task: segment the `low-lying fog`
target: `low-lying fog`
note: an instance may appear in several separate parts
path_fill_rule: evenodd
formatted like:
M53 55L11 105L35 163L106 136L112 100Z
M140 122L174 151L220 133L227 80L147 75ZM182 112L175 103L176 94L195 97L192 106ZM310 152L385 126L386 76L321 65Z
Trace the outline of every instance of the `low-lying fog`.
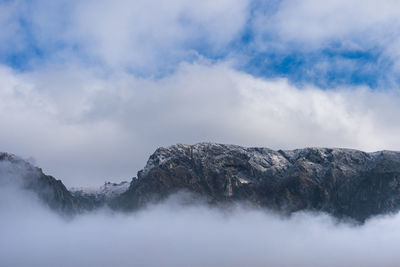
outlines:
M373 219L362 226L334 222L329 216L300 213L289 219L284 219L264 211L239 208L229 212L223 212L203 206L182 206L172 199L162 204L153 206L140 212L127 215L104 210L94 213L79 216L69 221L55 214L37 200L31 193L8 186L2 186L0 190L0 266L199 266L398 266L400 261L399 245L400 241L400 216L390 216Z

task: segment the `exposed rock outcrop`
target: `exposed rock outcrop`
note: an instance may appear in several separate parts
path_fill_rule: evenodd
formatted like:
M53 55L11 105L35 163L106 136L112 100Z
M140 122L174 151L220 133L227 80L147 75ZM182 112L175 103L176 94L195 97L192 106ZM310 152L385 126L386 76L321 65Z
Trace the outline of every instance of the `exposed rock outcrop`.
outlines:
M15 186L35 193L39 198L41 200L52 209L64 215L71 215L76 213L82 211L85 206L85 203L81 203L71 194L60 180L56 180L54 177L44 174L40 168L36 167L24 160L12 154L4 153L0 153L0 186Z
M11 154L0 153L0 185L4 186L9 182L18 183L20 187L33 192L51 208L64 214L73 214L107 205L118 210L135 210L141 208L147 204L159 202L180 191L185 191L206 200L209 204L227 204L239 202L270 209L287 214L303 210L326 212L338 218L351 218L361 222L372 216L400 211L400 152L384 151L369 153L348 149L308 148L289 151L276 151L265 148L246 148L238 146L207 143L193 145L177 145L158 149L150 157L144 169L138 172L138 178L134 178L127 189L128 183L124 182L119 184L107 183L97 191L76 190L68 191L61 181L44 174L41 169Z
M130 183L126 181L123 181L119 183L105 182L104 185L98 188L70 188L69 190L74 197L81 203L84 204L85 209L91 210L94 209L105 206L111 201L126 191L129 187Z
M107 182L99 188L94 189L80 188L67 189L60 179L58 180L51 176L44 174L42 170L23 159L12 154L0 152L0 186L11 186L32 192L42 201L52 209L63 215L72 215L96 209L107 205L113 199L127 190L129 186L129 182L113 183Z
M361 222L374 215L394 212L400 210L400 153L388 151L369 153L348 149L308 148L289 151L276 151L265 148L245 148L237 146L208 143L202 143L194 145L175 145L170 147L157 149L148 161L145 167L131 183L130 188L111 203L112 207L120 209L131 210L137 209L150 202L160 201L182 189L207 198L210 203L246 202L258 206L289 213L302 210L323 211L340 218L351 218Z

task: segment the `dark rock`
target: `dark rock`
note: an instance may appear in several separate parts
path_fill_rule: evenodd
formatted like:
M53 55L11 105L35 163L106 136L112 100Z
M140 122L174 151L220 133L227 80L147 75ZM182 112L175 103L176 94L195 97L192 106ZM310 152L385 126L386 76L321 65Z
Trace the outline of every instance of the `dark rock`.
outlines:
M129 187L130 183L126 181L123 181L119 183L105 182L104 185L98 188L70 188L71 193L78 201L84 205L85 209L91 210L102 207L107 206L109 202L126 191Z
M157 149L149 159L145 168L138 173L138 178L133 179L129 189L111 202L111 206L118 209L131 210L137 209L151 202L158 202L177 192L184 190L206 198L211 203L220 203L243 202L289 214L301 210L320 211L329 213L339 218L351 218L361 222L374 215L395 212L400 209L400 153L387 151L371 153L347 149L309 148L286 151L276 151L265 148L245 148L237 146L208 143L202 143L194 145L175 145L170 147Z
M64 215L71 215L82 210L84 203L80 203L77 199L75 199L60 180L56 180L54 177L44 174L41 169L36 167L29 163L14 155L6 153L0 153L0 186L16 186L25 190L28 190L35 193L38 197L52 209Z
M127 190L129 186L128 182L115 183L107 182L99 188L87 190L82 188L78 189L68 190L61 181L43 173L42 169L34 166L28 162L12 154L4 153L0 153L0 186L12 186L32 192L42 201L52 209L63 215L72 215L96 209L108 205L108 202Z
M144 169L138 172L138 178L134 178L127 189L127 183L107 183L98 190L89 192L84 190L68 191L61 181L43 173L41 169L11 154L0 153L0 186L12 183L36 193L40 199L53 209L63 214L73 214L98 208L107 205L119 210L136 210L150 203L157 203L178 192L185 191L195 196L194 203L200 199L214 205L229 205L233 203L244 203L249 205L271 209L286 214L304 210L326 212L338 218L349 218L362 222L372 216L397 212L400 208L400 152L385 151L370 153L348 149L308 148L289 151L276 151L265 148L245 148L238 146L207 143L193 145L178 145L157 149L149 159Z

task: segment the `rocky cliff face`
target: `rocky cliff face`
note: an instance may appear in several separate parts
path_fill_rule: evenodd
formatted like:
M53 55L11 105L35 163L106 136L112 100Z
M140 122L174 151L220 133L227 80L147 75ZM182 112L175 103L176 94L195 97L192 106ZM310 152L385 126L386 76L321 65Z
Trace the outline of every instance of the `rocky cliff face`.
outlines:
M101 187L97 188L69 188L71 193L79 202L83 204L86 210L90 210L105 206L111 201L129 189L130 183L126 181L123 181L119 183L105 182Z
M85 205L85 203L81 203L75 198L71 194L60 180L57 180L53 177L44 174L41 169L36 167L29 163L14 155L6 153L0 153L0 186L13 186L33 192L47 205L52 209L60 213L69 215L81 211Z
M44 174L40 168L34 166L28 162L12 154L0 152L0 187L10 186L29 191L37 195L39 199L51 208L63 215L73 215L79 213L96 209L107 205L111 200L120 195L127 190L129 186L129 182L114 183L106 182L103 186L94 189L80 188L75 188L68 190L62 182L49 175Z
M51 208L64 214L72 214L108 205L115 209L136 210L150 203L158 202L177 192L184 191L189 192L204 199L211 204L245 203L278 211L287 214L303 210L326 212L338 218L351 218L361 222L374 215L400 211L400 152L383 151L372 153L346 149L310 148L287 151L276 151L265 148L245 148L237 146L207 143L201 143L194 145L178 145L157 149L149 159L144 169L138 172L138 178L134 178L127 189L128 183L113 184L108 182L98 190L92 191L78 190L68 191L61 181L44 174L42 170L11 154L0 153L0 186L4 186L11 182L33 192Z
M245 148L237 146L206 143L193 145L178 145L157 149L148 161L144 169L138 173L138 178L132 181L129 189L110 204L114 207L129 210L137 209L150 202L157 202L180 190L184 190L206 198L211 203L245 202L257 206L268 208L289 214L296 211L305 210L326 212L340 218L348 217L362 222L373 215L394 212L400 210L400 153L387 151L367 153L361 151L345 149L309 148L290 151L276 151L265 148Z

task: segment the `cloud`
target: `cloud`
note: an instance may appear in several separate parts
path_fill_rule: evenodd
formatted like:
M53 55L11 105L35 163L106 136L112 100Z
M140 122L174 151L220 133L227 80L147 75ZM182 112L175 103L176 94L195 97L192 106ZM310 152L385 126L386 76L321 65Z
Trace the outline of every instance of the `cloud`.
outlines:
M308 0L304 1L284 0L279 3L274 13L266 16L261 11L256 11L252 22L256 43L259 49L293 50L309 52L321 51L332 48L343 51L355 51L379 54L379 61L389 61L394 65L392 71L399 71L397 62L400 54L397 44L400 40L399 19L400 8L396 1L388 0L378 2L373 0L364 1L354 0L349 1L339 0L322 1ZM370 61L371 64L386 65L381 62Z
M145 165L146 158L159 146L206 141L286 149L310 146L347 147L370 151L383 149L400 150L399 131L399 105L398 78L399 9L396 1L295 1L289 0L264 2L222 0L191 3L180 0L167 1L74 1L1 1L0 10L0 149L26 157L33 156L45 172L63 180L67 186L99 185L106 180L128 180ZM269 213L239 208L228 215L202 207L181 207L171 201L132 215L110 214L106 211L82 216L68 223L51 213L32 195L3 184L0 188L0 256L2 264L16 266L70 266L83 265L110 266L143 265L191 266L296 265L341 266L348 265L395 266L398 261L397 247L399 216L373 219L362 227L355 228L348 225L336 225L325 215L299 214L285 221ZM277 78L255 78L243 62L253 58L265 63L268 69L260 76ZM293 83L291 73L302 81L301 86ZM371 84L375 84L375 90L353 84ZM332 85L325 91L316 85ZM374 82L381 79L389 83Z
M395 1L389 0L377 2L373 0L364 1L354 0L349 1L339 0L332 0L323 2L312 0L301 1L291 0L285 0L280 2L279 7L273 15L268 17L260 15L256 25L272 31L280 36L283 40L290 41L297 41L302 42L312 49L319 46L323 46L332 41L342 41L349 46L359 46L365 44L373 44L378 45L389 41L391 37L398 38L400 32L398 31L396 25L400 23L398 16L400 8Z
M147 158L157 147L180 143L195 143L205 141L236 144L248 146L262 146L277 149L288 149L312 146L347 147L370 151L386 149L400 150L400 143L398 139L399 121L393 114L399 114L399 93L395 90L373 91L366 87L345 87L324 91L311 85L299 88L284 79L260 79L235 70L227 63L204 63L181 64L175 73L161 79L139 78L124 72L105 73L98 69L88 69L75 65L59 69L55 68L42 69L34 72L18 73L3 67L0 71L2 86L0 93L0 122L3 129L0 133L1 149L25 157L35 157L38 165L48 173L62 180L69 186L102 184L106 180L118 181L123 179L128 180L145 165Z
M21 191L14 187L0 187L0 213L2 217L0 224L0 256L2 264L8 266L81 266L179 266L295 266L346 266L350 265L365 266L396 266L399 260L396 245L400 236L399 227L400 219L399 215L376 218L361 226L336 222L324 214L315 214L299 213L289 218L282 218L265 210L256 210L240 207L225 212L203 206L183 206L176 201L180 198L173 198L168 201L139 212L129 214L115 213L105 210L78 216L71 220L66 220L53 213L27 191Z
M267 77L288 77L292 82L301 83L311 83L324 88L334 88L339 85L367 85L373 88L397 87L399 83L398 76L400 69L398 64L400 52L398 44L400 39L400 30L399 7L396 1L387 0L378 2L373 0L364 1L352 0L348 1L336 0L323 1L307 0L303 1L289 0L270 1L266 4L259 1L253 2L252 15L249 21L247 34L249 40L239 45L244 53L238 52L245 59L240 66L248 72L257 75Z
M198 49L205 46L212 50L222 49L233 39L238 35L246 22L248 1L233 1L229 0L217 1L203 1L195 3L189 3L185 1L177 0L165 2L155 1L137 1L133 2L120 0L112 3L105 1L85 1L75 9L71 31L71 36L83 46L88 54L95 55L113 66L120 65L135 66L141 68L154 68L153 65L168 63L172 60L178 60L196 53Z
M7 44L8 50L3 52L7 57L11 54L24 54L33 48L39 55L28 57L28 65L35 67L40 61L49 62L69 62L74 59L91 65L96 64L108 68L121 68L145 75L154 75L154 73L170 71L170 64L175 65L181 61L197 59L202 50L210 54L221 50L240 34L246 22L249 10L249 0L234 1L230 0L206 1L191 3L182 0L162 1L134 1L118 0L113 2L88 0L76 2L66 1L49 1L43 0L27 1L21 0L14 3L5 2L0 4L0 26L5 29L10 29L0 33L0 40ZM24 47L16 51L15 44Z
M126 71L137 76L148 77L164 77L174 72L181 62L195 62L203 60L229 59L237 63L235 68L264 77L288 77L292 82L311 83L321 87L333 87L351 84L365 84L374 88L396 87L398 83L399 31L398 7L394 1L353 1L332 0L321 3L313 0L299 1L286 0L282 1L230 0L202 1L195 4L180 0L173 0L166 2L154 0L133 2L121 0L112 2L87 0L76 2L61 0L54 1L40 0L31 1L19 0L0 2L0 27L6 29L0 33L0 61L16 69L35 70L44 66L57 66L74 63L90 68L99 67L109 71Z

